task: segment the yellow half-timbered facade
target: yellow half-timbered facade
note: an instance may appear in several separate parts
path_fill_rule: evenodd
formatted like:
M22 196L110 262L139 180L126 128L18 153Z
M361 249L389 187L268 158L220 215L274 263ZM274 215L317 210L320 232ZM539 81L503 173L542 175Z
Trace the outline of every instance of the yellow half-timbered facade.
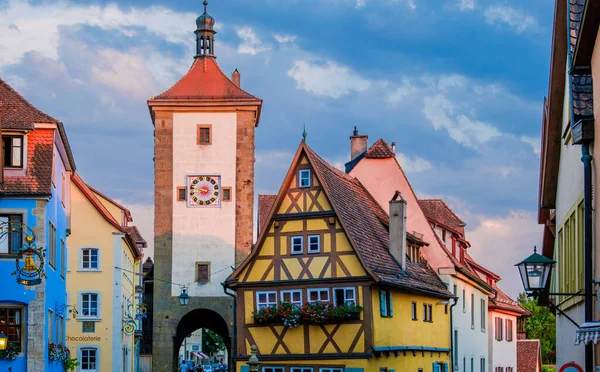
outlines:
M225 286L236 290L236 371L246 371L251 345L256 345L263 372L447 371L450 360L450 328L449 299L453 296L422 258L419 249L426 244L415 235L407 233L405 225L406 204L398 193L390 196L390 215L379 206L359 182L325 162L303 141L300 145L278 195L259 199L259 237L253 251L228 279Z

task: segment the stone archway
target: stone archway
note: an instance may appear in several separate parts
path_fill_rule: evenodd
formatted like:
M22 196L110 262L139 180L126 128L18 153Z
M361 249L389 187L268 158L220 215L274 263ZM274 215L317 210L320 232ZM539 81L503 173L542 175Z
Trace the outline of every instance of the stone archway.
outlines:
M199 309L194 309L184 315L178 323L174 339L173 357L174 365L177 365L179 349L186 336L198 329L203 328L210 329L222 338L228 350L228 365L231 366L231 361L232 357L230 347L232 343L231 339L230 328L224 318L218 313L212 310L203 308L197 308Z

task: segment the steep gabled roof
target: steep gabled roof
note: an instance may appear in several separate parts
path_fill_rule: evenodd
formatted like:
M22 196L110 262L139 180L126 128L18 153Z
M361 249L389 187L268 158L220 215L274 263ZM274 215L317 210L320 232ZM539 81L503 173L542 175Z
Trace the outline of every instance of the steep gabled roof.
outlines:
M464 228L467 224L458 217L442 199L420 199L419 203L424 214L430 221L441 224L463 236L464 236Z
M428 293L437 296L447 298L452 296L445 285L430 267L407 261L406 270L402 271L396 260L392 256L389 251L389 234L387 228L389 221L388 216L357 179L353 178L329 164L314 152L306 143L302 142L299 147L286 179L294 169L302 154L306 155L324 191L361 262L376 281L408 290ZM254 250L242 264L229 278L235 278L255 255L258 250ZM283 184L274 206L280 204L287 187ZM277 208L271 208L267 221L271 219ZM258 241L260 245L264 238L266 230L264 228Z
M125 220L126 223L131 222L133 222L133 218L132 218L130 210L106 195L95 188L89 185L88 184L89 189L93 192L98 196L122 211L124 216Z
M33 123L58 123L58 120L55 119L36 108L10 86L4 80L0 79L0 100L2 113L1 118L1 125L3 129L28 130L33 130Z
M541 357L541 349L540 340L536 339L532 339L530 340L517 340L517 370L520 372L536 372L541 371L542 366L541 365L542 362Z
M137 226L124 226L124 228L136 243L139 246L143 248L147 248L147 243L145 239L142 236Z
M370 158L392 158L396 156L392 148L388 144L387 142L382 139L377 140L366 152L365 157Z
M74 172L72 176L72 182L82 193L95 208L104 219L120 232L124 233L127 241L128 241L130 248L136 257L141 257L142 254L139 248L135 237L127 231L127 229L118 222L99 199L98 199L96 195L91 189L81 178L78 173Z
M277 195L271 194L265 194L259 195L258 206L258 234L260 234L261 230L267 225L270 212L272 207L276 200Z
M149 100L150 103L166 100L217 100L234 101L238 100L245 101L258 101L258 105L263 101L245 91L232 82L220 69L214 58L196 58L188 73L170 88L164 92Z

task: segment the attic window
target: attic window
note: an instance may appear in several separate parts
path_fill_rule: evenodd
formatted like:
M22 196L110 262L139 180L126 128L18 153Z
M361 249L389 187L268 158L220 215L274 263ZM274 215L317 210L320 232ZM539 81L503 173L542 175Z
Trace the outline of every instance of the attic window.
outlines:
M23 168L23 136L2 136L2 141L4 160L4 166L6 167Z
M310 187L310 169L303 169L299 171L299 177L298 186L301 188Z

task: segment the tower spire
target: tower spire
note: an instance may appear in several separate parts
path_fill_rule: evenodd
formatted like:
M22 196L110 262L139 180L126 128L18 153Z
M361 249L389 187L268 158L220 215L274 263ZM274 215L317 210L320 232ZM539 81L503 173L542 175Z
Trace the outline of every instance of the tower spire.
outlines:
M302 132L303 141L306 142L307 134L306 129L304 124L303 129L303 134Z
M204 9L204 13L196 19L197 30L195 30L196 38L197 50L195 58L206 57L214 57L214 35L217 33L214 30L215 19L207 13L208 0L203 0Z

